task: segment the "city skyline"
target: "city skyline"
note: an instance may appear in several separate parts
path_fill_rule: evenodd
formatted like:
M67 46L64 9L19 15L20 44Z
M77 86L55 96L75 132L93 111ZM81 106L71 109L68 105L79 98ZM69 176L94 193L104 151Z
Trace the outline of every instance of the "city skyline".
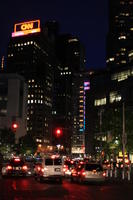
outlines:
M66 1L51 1L53 0L42 2L35 2L33 1L26 4L24 0L22 6L17 2L9 2L7 0L3 2L0 2L1 10L0 16L2 20L1 21L1 27L2 27L0 35L0 57L6 54L7 45L13 31L14 23L35 19L40 19L43 24L49 20L55 20L59 22L60 28L60 33L69 33L73 35L78 37L85 47L86 51L86 56L87 60L86 67L89 68L100 68L105 67L106 63L105 64L106 48L106 39L108 23L108 1L104 0L100 2L96 0L90 3L86 0L84 2L78 1L73 0L73 2L69 1L65 2Z

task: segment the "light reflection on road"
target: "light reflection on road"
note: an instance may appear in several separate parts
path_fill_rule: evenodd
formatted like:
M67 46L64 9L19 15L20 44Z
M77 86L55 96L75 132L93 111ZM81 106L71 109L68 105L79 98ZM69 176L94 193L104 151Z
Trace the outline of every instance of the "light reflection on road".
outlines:
M64 180L62 184L61 184L54 182L46 182L42 183L35 181L32 177L24 178L16 178L12 177L14 178L4 179L0 180L0 200L120 200L129 200L133 199L132 186L116 185L118 184L112 185L114 184L106 185L93 185L85 184L71 183L70 180ZM127 194L125 191L128 190Z

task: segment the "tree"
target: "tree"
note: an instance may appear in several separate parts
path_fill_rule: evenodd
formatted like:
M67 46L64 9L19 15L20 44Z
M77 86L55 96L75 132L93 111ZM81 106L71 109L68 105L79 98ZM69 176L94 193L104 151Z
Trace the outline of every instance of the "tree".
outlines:
M106 141L101 141L101 144L102 148L108 155L112 153L115 155L113 156L118 155L119 150L120 151L122 151L122 127L123 123L122 119L123 115L122 111L122 107L120 104L119 107L111 107L103 110L105 111L102 114L102 120L101 129L99 126L99 122L97 119L97 123L96 127L97 127L96 131L98 132L98 130L102 130L102 136L106 136ZM125 104L125 131L127 136L126 151L129 153L133 152L133 106L129 106ZM110 138L109 136L108 132L109 134L110 132Z
M34 154L37 149L37 145L31 134L26 134L26 135L20 138L19 143L19 147L20 149L19 148L20 153L25 154Z
M11 129L1 129L0 132L0 150L3 155L5 155L10 154L15 144L15 135L12 131Z
M11 129L3 129L1 130L0 131L0 138L1 144L6 144L11 145L15 143L15 135Z

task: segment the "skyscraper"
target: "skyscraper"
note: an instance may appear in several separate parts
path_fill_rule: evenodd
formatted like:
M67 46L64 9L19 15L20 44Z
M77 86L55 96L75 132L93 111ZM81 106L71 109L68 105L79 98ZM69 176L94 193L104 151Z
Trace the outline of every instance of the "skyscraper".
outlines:
M133 104L133 61L133 0L109 0L109 29L107 37L107 68L103 70L98 71L93 74L91 78L91 88L87 98L87 111L88 113L87 118L88 122L87 127L88 139L91 135L91 140L93 145L90 145L89 153L92 152L92 154L95 146L95 151L99 154L101 159L103 149L106 157L109 153L110 149L118 150L118 145L124 141L121 140L122 136L122 116L123 102L126 110L126 121L130 122L129 118L133 108L132 106ZM130 138L132 134L132 128L130 129L131 124L126 123L127 127L126 129L128 137ZM107 149L106 145L113 141L117 144L113 149L110 145ZM119 150L121 147L119 145ZM109 154L112 156L116 156Z
M53 43L48 36L48 32L47 28L42 27L39 20L30 21L16 24L14 26L14 31L11 38L8 46L7 65L7 73L18 73L24 77L28 85L28 92L27 123L27 133L31 133L35 138L39 137L43 139L44 144L49 144L51 137L51 131L52 109L52 103L53 81L53 71L56 65L56 61L54 52Z
M55 87L53 112L54 113L54 126L61 126L63 129L63 134L62 139L66 142L63 143L68 146L66 148L70 150L68 151L70 152L71 147L72 129L73 121L72 123L73 116L72 111L73 113L73 107L72 109L73 103L73 96L74 74L75 72L79 72L85 68L85 53L84 48L79 39L76 37L69 34L58 35L56 42L56 54L58 59L60 63L60 70L57 71L55 77L55 83L54 87ZM64 135L65 138L63 138Z
M132 65L133 61L133 0L109 0L109 32L107 38L107 67L110 68L121 68L122 70L122 67Z
M86 121L86 91L88 94L90 87L89 76L90 72L88 71L81 71L76 73L74 73L73 88L73 107L72 105L73 110L72 114L73 120L72 129L73 127L72 145L72 154L78 155L78 156L85 153L85 139Z

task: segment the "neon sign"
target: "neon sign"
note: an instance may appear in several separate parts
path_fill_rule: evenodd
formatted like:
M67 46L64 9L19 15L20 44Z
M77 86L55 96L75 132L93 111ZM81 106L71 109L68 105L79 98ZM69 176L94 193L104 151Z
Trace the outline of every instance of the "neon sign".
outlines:
M31 21L20 23L14 25L14 32L12 33L12 37L16 37L25 35L39 32L41 31L40 26L40 20L34 20L32 21Z
M31 29L33 29L33 22L31 23L25 23L21 25L21 30L23 31Z

